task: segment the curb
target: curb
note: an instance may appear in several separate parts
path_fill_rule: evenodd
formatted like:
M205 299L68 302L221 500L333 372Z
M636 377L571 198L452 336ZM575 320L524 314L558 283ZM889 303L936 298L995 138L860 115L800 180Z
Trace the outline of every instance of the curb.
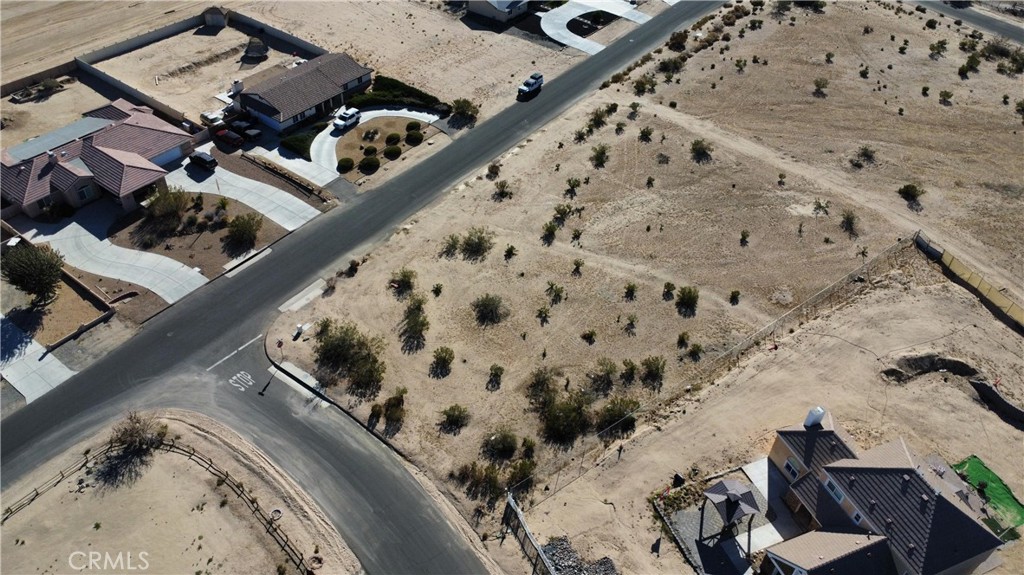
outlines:
M269 334L264 339L264 352L271 365L281 373L311 392L314 396L338 409L342 413L348 417L409 464L416 467L409 457L400 449L374 429L369 428L367 424L362 421L349 411L343 407L337 402L325 394L321 389L312 387L285 368L272 358L272 354L268 351L267 344L270 337Z

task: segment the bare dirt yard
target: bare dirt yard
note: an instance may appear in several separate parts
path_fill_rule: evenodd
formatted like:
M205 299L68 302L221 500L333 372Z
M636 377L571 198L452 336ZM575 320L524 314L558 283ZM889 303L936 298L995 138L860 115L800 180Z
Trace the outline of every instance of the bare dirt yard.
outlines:
M279 565L286 565L285 573L294 569L263 525L254 518L250 509L229 489L201 465L180 454L157 451L136 482L111 486L99 481L96 466L69 477L3 524L3 559L5 570L18 573L57 573L73 571L84 557L73 553L95 551L132 556L136 570L144 559L152 573L270 573ZM245 486L266 510L281 509L280 528L307 558L315 554L323 560L323 573L360 573L359 562L320 511L293 481L270 463L261 452L218 423L192 413L163 412L157 421L168 425L168 438L195 448ZM77 459L88 448L96 449L104 440L100 437L83 443L4 491L5 501L14 501ZM90 569L99 572L125 572L124 562L119 569Z
M81 119L82 114L107 104L110 100L101 93L79 80L80 75L61 77L56 79L66 84L64 90L38 100L14 104L7 98L0 101L0 112L4 120L2 138L4 147L14 146L30 138L41 135Z
M488 516L488 485L509 486L535 470L527 507L589 468L596 451L615 448L593 436L607 405L637 407L656 413L656 426L678 425L684 434L654 450L640 446L659 474L636 468L613 479L632 499L607 497L588 474L574 482L578 514L553 503L538 510L543 536L587 533L580 550L592 560L608 553L626 573L684 570L680 557L659 565L649 549L658 533L644 498L668 480L685 446L698 444L688 462L712 471L724 452L722 440L736 446L800 419L811 403L827 404L846 422L865 417L862 401L885 413L886 438L902 432L925 452L938 448L952 459L977 451L1011 482L1021 477L1009 448L1020 444L1020 435L972 399L961 380L948 400L966 425L976 416L1003 439L979 440L986 432L953 431L920 386L940 393L950 386L937 375L921 376L895 394L870 353L870 375L844 366L861 358L827 353L842 342L809 335L825 328L805 326L794 333L827 347L822 365L812 364L792 383L782 371L761 398L721 391L701 392L705 359L718 354L919 228L1013 294L1019 245L1013 195L1020 180L1018 119L1000 94L1019 94L1019 79L996 74L990 61L967 81L957 80L956 65L913 52L931 35L950 34L948 60L961 60L953 31L921 32L924 22L871 5L839 3L820 15L794 10L794 27L761 13L735 24L729 51L718 53L721 42L691 57L669 83L656 66L677 54L665 49L627 79L593 95L499 159L499 174L469 179L374 250L354 278L339 280L336 294L281 317L273 331L288 341L294 325L326 318L352 322L363 334L383 338L386 370L380 394L370 400L345 394L343 385L329 390L361 420L376 422L373 406L405 387L403 424L383 431L453 497L466 517ZM865 314L863 338L876 337L886 345L859 344L883 356L937 338L936 351L967 357L991 378L1000 377L1010 398L1024 397L1020 341L971 297L914 256L869 293L892 297L865 295L830 317L838 331ZM410 269L429 324L422 344L403 345L404 316L411 300L388 289L402 268ZM734 406L779 406L779 410L758 410L749 428L739 408L705 410L708 426L740 426L741 432L693 433L675 398L699 405L719 395ZM554 440L537 415L552 400L571 421L591 421L590 432L572 441ZM501 297L497 324L480 325L471 303L488 294ZM314 372L313 338L284 346L285 358ZM485 258L461 254L458 249L476 226L491 247ZM926 189L921 211L913 211L895 190L914 181ZM441 412L455 403L468 409L469 425L446 429ZM933 95L921 103L921 86L892 78L900 70L926 76ZM540 367L551 373L544 396L527 397ZM450 374L431 368L441 346L452 349ZM678 298L681 286L699 288L699 303L690 310ZM635 95L633 81L652 73L655 93ZM502 565L518 571L516 546L504 545ZM827 97L813 96L815 76L829 77ZM957 90L950 107L935 101L947 84ZM497 456L493 438L510 436L513 448ZM978 151L964 156L948 144L966 140ZM478 532L495 534L494 516L478 523ZM738 31L751 18L765 21L761 30ZM693 141L708 143L705 154L694 153ZM908 55L898 55L903 37L910 39ZM869 84L857 70L862 59L868 67ZM534 454L520 442L524 438L538 442ZM748 60L741 74L729 57ZM811 393L828 380L820 399ZM921 59L909 65L896 57Z
M16 325L42 345L51 344L77 330L79 326L95 319L102 315L103 311L90 295L69 281L62 279L58 286L56 299L44 307L32 307L30 296L9 285L6 281L0 283L3 295L2 313Z
M223 273L225 264L250 252L269 245L288 232L283 228L264 216L254 245L235 245L229 239L229 230L227 222L249 214L261 215L242 203L212 194L186 194L189 198L189 209L173 227L167 227L165 222L148 218L143 210L127 215L111 227L109 238L112 244L131 249L159 254L192 267L198 267L207 278L212 279ZM218 216L223 206L224 214Z
M222 108L225 104L214 97L217 93L227 92L233 80L241 80L296 60L291 54L270 49L266 60L252 63L243 60L249 36L231 27L214 30L215 34L202 33L204 29L189 30L117 57L98 63L96 67L193 118L197 118L203 111Z

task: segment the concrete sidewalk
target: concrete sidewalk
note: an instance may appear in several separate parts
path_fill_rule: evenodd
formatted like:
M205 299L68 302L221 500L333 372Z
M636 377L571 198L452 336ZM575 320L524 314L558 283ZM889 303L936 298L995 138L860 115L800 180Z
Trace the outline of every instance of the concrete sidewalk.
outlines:
M209 281L198 271L165 256L116 246L106 239L107 231L121 214L121 208L104 199L90 204L78 210L74 216L53 224L44 224L20 215L10 221L11 225L35 244L46 243L62 254L67 264L87 272L136 284L152 291L169 303L173 303Z
M320 212L287 192L270 185L240 176L220 166L213 173L187 164L169 173L166 177L168 184L182 187L184 190L220 195L247 205L289 231L293 231L320 214ZM198 147L203 151L208 151L210 144Z
M606 47L602 44L583 38L569 31L568 26L570 21L584 14L597 11L604 11L639 24L647 23L651 17L637 10L627 2L620 0L573 0L541 15L541 28L550 38L560 43L580 50L591 55L598 53Z
M317 135L312 144L310 152L312 162L322 167L337 171L337 165L336 145L339 139L351 130L339 130L329 126ZM375 118L388 117L399 117L419 121L425 125L432 124L440 119L440 115L403 108L404 109L392 109L370 110L361 112L360 125Z
M77 373L64 366L54 355L46 353L46 349L0 313L0 372L7 381L24 396L26 403L30 403L56 387Z
M272 162L281 166L319 186L323 187L339 177L336 168L336 162L326 167L314 162L306 160L290 151L279 146L279 142L276 138L262 145L257 145L247 152L263 157Z

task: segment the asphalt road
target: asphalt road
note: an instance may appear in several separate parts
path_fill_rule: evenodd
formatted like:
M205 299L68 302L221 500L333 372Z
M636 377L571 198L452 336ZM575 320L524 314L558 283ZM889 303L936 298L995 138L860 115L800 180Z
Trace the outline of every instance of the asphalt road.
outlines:
M993 17L982 11L969 7L958 7L937 2L915 2L928 9L944 14L949 18L962 20L965 24L982 31L989 35L1001 36L1019 43L1024 43L1024 26Z
M398 458L346 416L333 409L312 409L302 395L279 381L271 381L261 339L281 304L324 272L344 265L349 255L388 236L396 226L438 198L452 186L554 118L597 87L604 79L660 44L672 32L718 6L721 2L681 2L549 83L529 102L515 103L485 123L480 124L421 164L362 197L356 204L322 215L275 245L270 254L232 278L220 277L148 322L138 335L47 395L0 423L0 462L4 487L10 484L129 409L170 407L194 410L218 419L258 446L312 494L369 573L479 573L485 570L462 536L442 516ZM263 396L254 388L270 382Z

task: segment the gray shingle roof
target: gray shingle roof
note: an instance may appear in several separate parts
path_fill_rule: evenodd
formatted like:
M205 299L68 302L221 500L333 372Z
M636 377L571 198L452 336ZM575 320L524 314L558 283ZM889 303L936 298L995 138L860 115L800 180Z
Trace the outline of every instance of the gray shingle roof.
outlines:
M260 100L268 106L259 110L279 121L288 119L342 93L345 84L373 71L359 64L346 54L334 53L319 56L303 64L284 71L277 75L251 86L244 88L240 97L244 105L259 108Z
M868 451L859 459L843 461L828 465L826 469L869 520L888 538L892 552L902 557L916 574L927 575L937 573L999 546L1000 540L981 523L970 509L959 500L954 486L935 475L931 469L909 451L902 438Z
M869 537L863 533L858 533L823 531L813 531L768 548L768 553L807 570L809 575L893 575L897 572L885 537Z

